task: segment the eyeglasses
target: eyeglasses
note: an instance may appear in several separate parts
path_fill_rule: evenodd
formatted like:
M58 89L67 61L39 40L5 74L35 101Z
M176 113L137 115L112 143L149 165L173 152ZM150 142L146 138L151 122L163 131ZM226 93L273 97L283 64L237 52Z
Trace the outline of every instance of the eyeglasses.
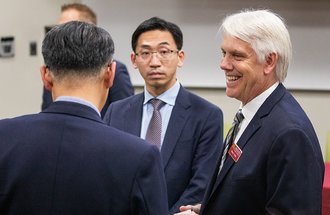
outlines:
M156 55L159 60L167 60L171 58L173 54L177 54L179 52L178 50L162 49L163 50L151 51L141 51L137 53L135 53L135 55L140 57L142 60L146 61L150 60L153 54L157 54Z

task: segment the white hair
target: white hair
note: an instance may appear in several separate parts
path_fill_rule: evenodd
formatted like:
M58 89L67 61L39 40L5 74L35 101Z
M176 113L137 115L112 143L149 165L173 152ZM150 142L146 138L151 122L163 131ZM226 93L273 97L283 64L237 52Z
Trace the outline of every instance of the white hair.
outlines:
M245 10L229 16L225 18L220 28L223 34L227 34L240 39L250 44L253 50L256 52L259 62L265 62L270 53L277 53L278 57L278 61L276 67L276 76L281 83L285 80L290 62L292 58L292 47L289 33L282 18L278 15L268 10Z

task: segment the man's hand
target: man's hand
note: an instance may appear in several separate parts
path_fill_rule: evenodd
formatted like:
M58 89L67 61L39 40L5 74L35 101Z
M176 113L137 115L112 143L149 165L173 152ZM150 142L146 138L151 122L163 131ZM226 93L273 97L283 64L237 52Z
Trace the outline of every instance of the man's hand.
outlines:
M180 212L173 215L198 215L200 212L201 204L196 204L198 205L191 205L181 206L179 210L180 210Z

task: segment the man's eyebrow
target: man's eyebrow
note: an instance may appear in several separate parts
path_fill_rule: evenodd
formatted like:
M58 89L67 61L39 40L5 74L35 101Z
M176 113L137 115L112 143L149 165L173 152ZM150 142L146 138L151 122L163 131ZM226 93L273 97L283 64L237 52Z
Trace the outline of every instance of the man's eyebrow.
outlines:
M152 48L150 47L152 46L143 44L139 47L144 48Z
M171 45L167 42L162 42L158 45Z
M140 47L143 48L149 48L150 50L151 46L147 44L141 44ZM160 43L156 46L169 45L171 45L167 42L165 41Z
M243 51L236 49L232 49L234 50L229 50L225 52L232 54L230 55L243 56L247 56L247 53Z

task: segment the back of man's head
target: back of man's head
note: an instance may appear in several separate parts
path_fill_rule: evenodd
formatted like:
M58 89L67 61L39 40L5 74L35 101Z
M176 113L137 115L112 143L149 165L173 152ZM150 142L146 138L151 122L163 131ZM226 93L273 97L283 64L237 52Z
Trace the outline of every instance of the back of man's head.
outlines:
M53 74L55 79L60 79L66 77L73 76L81 78L97 76L100 71L112 61L112 57L114 53L114 43L109 33L105 30L93 24L77 21L73 21L53 27L45 36L42 46L42 52L45 65Z

